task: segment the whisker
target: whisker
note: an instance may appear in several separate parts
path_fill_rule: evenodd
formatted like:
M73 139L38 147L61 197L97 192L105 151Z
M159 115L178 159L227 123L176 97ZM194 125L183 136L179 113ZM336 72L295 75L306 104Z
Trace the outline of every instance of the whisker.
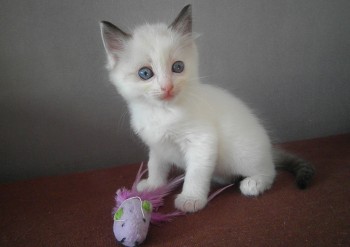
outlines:
M124 125L125 119L128 114L128 110L125 106L123 110L123 111L119 119L118 124L118 129L119 131L125 128L123 127Z
M212 77L208 75L209 76L205 76L197 77L189 78L188 81L193 81L207 78Z

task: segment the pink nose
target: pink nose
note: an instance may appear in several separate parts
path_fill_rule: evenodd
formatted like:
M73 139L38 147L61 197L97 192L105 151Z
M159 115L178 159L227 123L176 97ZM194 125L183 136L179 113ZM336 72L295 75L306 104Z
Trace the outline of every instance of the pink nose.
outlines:
M174 88L173 84L169 83L167 84L166 85L161 87L161 90L167 92L165 93L170 93Z

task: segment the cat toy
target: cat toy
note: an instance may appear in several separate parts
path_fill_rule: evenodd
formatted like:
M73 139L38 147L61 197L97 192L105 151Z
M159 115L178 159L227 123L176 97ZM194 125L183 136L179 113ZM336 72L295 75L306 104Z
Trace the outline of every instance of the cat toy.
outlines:
M147 235L150 223L159 225L161 223L170 221L174 216L184 215L184 212L176 211L166 214L159 213L158 210L164 203L164 197L168 195L173 190L183 181L184 177L183 175L177 177L171 180L168 184L152 190L147 190L140 192L136 188L142 177L147 172L147 168L142 172L143 164L141 164L131 189L122 188L117 190L115 198L116 206L113 211L114 213L114 217L113 231L117 241L125 246L138 246L144 241Z
M170 180L168 184L152 190L147 190L140 192L136 188L142 177L147 171L146 169L142 171L143 163L142 163L139 169L134 182L130 190L129 190L124 187L117 190L115 198L116 206L113 210L113 217L114 221L113 226L113 231L117 242L127 247L138 246L146 239L150 223L158 225L161 223L171 221L173 217L184 215L186 213L179 211L175 211L167 214L163 214L157 211L164 203L164 197L170 194L184 179L184 175L181 175ZM220 193L225 189L233 185L232 184L220 189L209 196L208 201L212 200L216 195Z

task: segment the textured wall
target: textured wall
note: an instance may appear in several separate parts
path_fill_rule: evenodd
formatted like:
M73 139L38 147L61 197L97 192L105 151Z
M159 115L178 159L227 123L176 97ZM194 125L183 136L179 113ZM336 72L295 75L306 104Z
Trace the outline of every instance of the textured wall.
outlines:
M108 81L107 73L104 68L105 56L101 40L98 21L108 20L127 30L145 21L151 22L162 21L171 22L181 8L188 3L193 3L194 30L202 35L198 41L200 56L200 70L204 82L220 85L235 93L249 104L265 122L275 140L284 141L350 132L350 39L349 22L350 1L292 0L189 1L159 0L100 1L36 0L29 1L5 0L0 3L0 20L1 24L0 49L0 181L6 181L44 175L50 175L135 162L147 159L146 150L136 137L130 133L125 104Z

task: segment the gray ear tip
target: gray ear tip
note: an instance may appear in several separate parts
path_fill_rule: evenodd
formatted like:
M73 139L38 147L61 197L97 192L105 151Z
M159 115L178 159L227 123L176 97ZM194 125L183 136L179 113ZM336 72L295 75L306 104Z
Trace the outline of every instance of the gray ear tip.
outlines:
M100 26L102 27L111 28L115 28L115 26L111 23L107 21L103 21L105 20L101 21L100 22Z
M191 16L192 12L192 6L193 5L189 4L184 7L183 8L181 12L186 15Z
M170 28L179 32L183 34L187 34L192 32L192 21L191 4L189 4L182 8L182 9L178 15L168 28Z
M187 11L191 11L192 9L192 5L190 4L187 5L183 8L187 10Z

